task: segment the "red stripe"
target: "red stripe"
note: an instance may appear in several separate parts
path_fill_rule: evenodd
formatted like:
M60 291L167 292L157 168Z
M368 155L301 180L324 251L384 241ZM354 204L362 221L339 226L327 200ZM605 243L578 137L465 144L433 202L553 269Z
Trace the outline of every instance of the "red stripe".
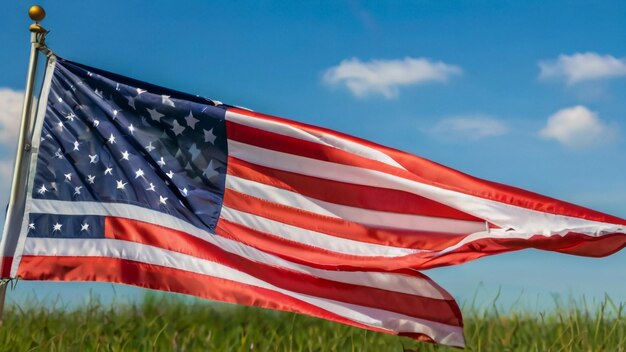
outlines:
M318 126L307 124L270 115L252 111L237 108L229 106L228 111L257 119L275 122L286 125L292 126L298 129L315 134L324 134L333 136L339 138L374 149L381 150L381 148L386 149L390 149L367 140Z
M591 209L519 188L474 177L428 160L410 154L395 150L386 150L388 154L421 180L439 187L503 203L547 213L579 218L595 221L626 225L626 219L599 212ZM565 177L568 175L556 175L556 177ZM435 183L429 180L438 180Z
M220 219L216 231L220 235L240 241L251 246L295 262L304 264L317 263L316 267L331 269L355 271L362 270L398 270L404 268L413 268L419 270L424 270L444 266L457 265L485 256L531 248L560 252L570 254L597 257L603 257L614 253L626 247L626 234L608 234L601 237L593 237L581 234L570 233L556 241L552 238L539 235L526 239L504 238L488 238L470 242L450 252L438 256L439 252L427 252L392 258L354 256L325 250L300 243L287 240L234 223Z
M235 223L220 218L216 230L217 234L246 244L250 246L294 262L325 269L351 271L374 270L389 271L412 267L413 268L422 269L421 265L426 259L415 255L387 258L388 257L355 256L326 250L299 242L291 241Z
M396 247L431 250L440 250L453 245L465 238L467 234L457 234L426 232L378 228L352 222L337 218L321 215L296 208L259 199L227 188L224 194L223 205L227 207L305 229L329 235L364 242Z
M11 269L13 261L13 257L11 256L3 256L2 259L0 270L1 278L5 279L11 277Z
M461 325L461 317L454 314L456 305L454 301L441 300L375 288L338 282L247 259L225 251L218 247L186 233L139 221L120 218L106 217L105 222L105 236L109 238L145 244L190 255L199 258L209 260L233 268L276 286L294 292L298 292L318 297L391 311L432 321L456 325Z
M484 222L483 220L445 205L417 195L402 191L353 184L308 176L261 166L231 157L229 156L227 174L284 189L310 197L332 203L380 211L464 220L471 221Z
M333 147L267 131L235 123L227 120L226 123L228 140L235 141L266 149L313 159L378 171L411 179L416 179L411 173L399 168L374 160L367 158Z
M314 133L324 133L377 150L389 156L409 171L408 173L396 173L393 166L382 167L381 163L372 161L368 162L363 161L362 167L369 167L403 177L446 189L503 203L543 212L603 222L626 225L626 219L619 218L570 203L514 187L477 178L418 156L380 145L358 138L330 130L276 117L234 108L229 108L230 111L258 119L276 122ZM295 142L294 153L299 154L304 144ZM342 153L331 153L327 155L335 155L343 157ZM363 158L356 157L360 165ZM232 132L227 129L229 139ZM235 129L239 129L242 125L237 125ZM341 158L335 162L343 162ZM266 138L258 136L259 140ZM327 150L329 146L321 149ZM273 139L276 134L271 134ZM314 148L320 148L319 144ZM292 153L288 149L286 153Z
M606 234L599 238L577 233L569 233L565 236L559 237L557 242L554 237L548 237L540 235L535 235L528 239L514 238L487 238L468 243L444 255L427 258L419 263L419 269L428 269L443 266L461 264L485 256L514 251L531 248L562 253L592 257L604 257L612 254L626 247L626 235L620 233Z
M620 250L626 246L626 234L618 233L607 234L600 237L594 237L583 234L571 232L562 238L558 243L547 237L538 235L530 238L530 246L537 249L551 251L557 251L563 253L593 257L602 257L610 255ZM523 239L514 239L502 244L504 246L510 246L524 249L527 245Z
M120 283L158 290L181 293L218 301L299 313L379 332L391 333L391 332L355 322L318 307L274 291L244 284L237 282L166 267L126 260L106 257L69 257L47 256L23 256L20 264L19 275L26 280L65 281L94 281Z

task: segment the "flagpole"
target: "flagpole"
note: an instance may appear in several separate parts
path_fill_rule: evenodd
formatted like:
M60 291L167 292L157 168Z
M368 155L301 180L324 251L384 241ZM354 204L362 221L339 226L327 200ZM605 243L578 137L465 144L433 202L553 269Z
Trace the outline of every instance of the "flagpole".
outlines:
M33 93L34 89L39 51L46 48L45 39L48 31L38 23L45 18L46 13L41 6L36 5L30 7L28 12L31 19L36 22L28 26L31 33L31 49L25 90L25 94L21 117L21 123L18 137L18 141L11 190L6 214L0 255L4 256L0 265L4 266L4 257L9 236L16 236L19 229L14 226L13 218L17 209L15 209L20 195L24 192L26 184L26 177L23 162L25 153L30 151L31 116L33 111ZM3 318L4 306L8 281L0 286L0 325Z

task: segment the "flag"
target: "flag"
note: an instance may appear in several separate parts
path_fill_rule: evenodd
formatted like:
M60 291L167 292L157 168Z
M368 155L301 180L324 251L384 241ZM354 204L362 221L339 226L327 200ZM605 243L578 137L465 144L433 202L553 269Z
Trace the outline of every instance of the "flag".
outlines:
M626 220L516 188L479 179L419 157L326 129L255 112L167 89L53 57L46 77L32 145L33 155L21 229L18 239L5 241L3 276L35 280L108 281L189 294L212 299L304 313L355 326L457 346L463 346L461 313L451 296L417 270L461 263L487 255L527 248L535 248L589 256L606 256L624 247Z
M21 231L17 240L4 240L2 276L27 280L74 281L106 281L192 295L209 299L301 313L371 330L454 346L464 346L461 311L450 294L424 275L408 267L391 270L354 266L346 270L325 260L314 260L322 248L333 249L342 256L371 257L368 248L400 253L407 250L313 231L290 222L268 217L252 208L264 207L262 195L245 191L259 182L261 169L230 153L236 150L228 131L233 127L226 117L230 108L217 102L155 86L64 60L53 56L48 65L32 140L32 159ZM275 202L276 216L302 219L277 210L285 206ZM241 133L250 133L249 127L241 123ZM304 247L291 247L290 242L297 242ZM282 198L285 192L279 191L275 196ZM243 116L245 110L232 110Z

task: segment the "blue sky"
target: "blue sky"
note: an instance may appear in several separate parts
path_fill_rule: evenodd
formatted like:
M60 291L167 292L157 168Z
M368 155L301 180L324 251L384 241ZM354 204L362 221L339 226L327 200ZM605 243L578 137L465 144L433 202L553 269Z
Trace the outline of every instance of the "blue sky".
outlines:
M39 1L49 14L42 24L51 31L47 44L62 57L157 84L265 112L335 129L407 151L480 177L525 188L626 218L626 98L626 26L626 2L609 0L601 3L542 1L333 1L311 2L264 1L167 1L87 1ZM465 265L428 271L429 275L462 301L470 301L476 292L479 302L490 301L500 288L504 306L522 297L527 306L549 304L553 293L600 298L606 293L620 301L626 300L626 252L598 260L531 251L524 251L475 261ZM32 2L13 1L4 3L0 18L0 179L0 203L6 204L11 161L29 53L28 8ZM110 299L113 285L20 283L17 293L9 294L9 302L33 293L38 297L62 296L65 301L83 300L93 290ZM116 286L117 296L138 297L140 290Z

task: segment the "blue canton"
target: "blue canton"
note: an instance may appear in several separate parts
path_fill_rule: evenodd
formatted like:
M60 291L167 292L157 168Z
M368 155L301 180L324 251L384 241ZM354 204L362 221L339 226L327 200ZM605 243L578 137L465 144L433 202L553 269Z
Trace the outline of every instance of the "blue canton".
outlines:
M211 231L215 229L223 200L227 155L225 108L210 100L178 92L64 60L59 58L52 80L42 132L32 195L36 199L89 202L125 203L155 210L172 215ZM28 235L32 237L102 237L103 220L87 216L63 216L31 214Z

